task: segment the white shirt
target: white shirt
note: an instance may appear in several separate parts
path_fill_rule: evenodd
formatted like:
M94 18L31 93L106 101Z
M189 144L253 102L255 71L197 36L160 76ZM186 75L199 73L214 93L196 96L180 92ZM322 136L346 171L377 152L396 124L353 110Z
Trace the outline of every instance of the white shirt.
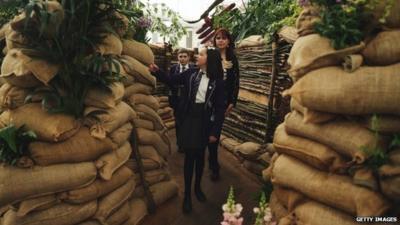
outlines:
M201 78L201 79L198 90L196 95L195 102L196 103L205 103L207 90L209 82L209 79L205 73L204 73Z
M189 68L188 64L184 65L180 64L180 73L184 72L185 71Z

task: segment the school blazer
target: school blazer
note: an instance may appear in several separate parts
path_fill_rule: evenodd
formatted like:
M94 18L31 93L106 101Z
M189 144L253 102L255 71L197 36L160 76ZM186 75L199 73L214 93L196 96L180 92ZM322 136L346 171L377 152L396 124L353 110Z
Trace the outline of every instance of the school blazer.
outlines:
M171 93L169 94L172 96L178 96L178 92L179 86L175 84L176 85L168 85L170 89ZM180 66L179 64L179 63L172 66L171 67L169 73L171 75L175 74L179 74L180 72ZM189 63L189 68L187 69L194 69L194 65Z
M237 59L235 55L232 60L232 64L233 64L232 68L228 69L227 72L227 77L225 81L225 92L227 96L227 105L232 104L236 106L237 101L239 92L239 88L240 82L239 83L240 78L239 71L239 64Z
M206 126L207 132L207 140L209 136L214 136L218 138L220 136L224 119L224 115L226 107L226 97L224 91L224 82L222 78L220 79L210 79L207 90L205 104L204 103L205 115L204 122ZM179 103L178 110L177 123L181 125L185 118L191 105L194 104L196 95L191 96L194 81L200 69L197 68L190 68L184 72L180 74L174 74L166 75L164 71L159 70L158 72L153 73L160 81L165 83L169 85L183 85L183 90L180 102ZM197 93L197 89L196 91L192 93Z

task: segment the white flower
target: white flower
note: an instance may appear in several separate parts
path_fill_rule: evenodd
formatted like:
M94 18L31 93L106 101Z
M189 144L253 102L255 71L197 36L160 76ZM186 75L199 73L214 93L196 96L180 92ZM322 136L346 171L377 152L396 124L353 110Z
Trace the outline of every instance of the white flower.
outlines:
M236 204L235 207L236 211L235 209L236 212L241 213L243 209L243 206L240 204Z
M256 214L260 213L260 209L256 207L254 209L253 207L253 212Z
M222 208L224 212L228 212L229 211L229 207L228 204L224 204L222 207Z

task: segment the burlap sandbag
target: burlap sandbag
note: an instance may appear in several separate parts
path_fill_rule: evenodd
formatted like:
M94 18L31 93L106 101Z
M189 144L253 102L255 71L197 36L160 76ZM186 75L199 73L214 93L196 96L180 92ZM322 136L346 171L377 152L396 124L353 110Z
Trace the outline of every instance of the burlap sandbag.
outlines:
M125 142L129 140L133 127L131 123L126 123L126 124L122 126L109 134L110 138L113 142L113 143L117 144L118 147L122 146Z
M94 112L98 111L100 109L93 107L87 107L84 112L84 113L87 118L88 124L91 128L91 132L96 132L96 126L94 126L96 123L100 123L102 127L106 132L108 134L114 131L118 128L137 117L136 113L129 105L124 102L120 102L115 108L109 109L106 112L106 113L91 115Z
M344 71L339 67L329 67L313 71L293 85L293 87L284 93L289 94L298 101L302 105L310 109L319 111L342 114L352 115L375 114L400 114L400 105L395 103L400 102L400 76L397 76L400 69L400 63L394 65L383 67L362 67L354 72L349 74Z
M235 148L235 147L240 145L240 143L234 139L230 138L227 138L221 141L221 145L229 151L233 153Z
M303 119L305 123L324 123L333 120L338 116L330 113L328 113L311 110L301 105L300 104L295 98L291 98L290 104L291 110L295 110L299 112L303 115Z
M131 193L134 191L135 187L135 183L133 179L130 179L129 181L122 186L117 189L109 194L105 196L100 199L98 204L98 208L94 216L92 217L104 224L106 220L107 217L114 212L118 208L124 204L130 197Z
M400 201L400 165L385 165L379 168L380 187L384 195L393 200Z
M261 154L265 153L265 152L261 145L257 143L251 142L246 142L239 145L234 148L234 152L245 159L252 160L256 160Z
M162 182L151 186L150 189L151 193L152 192L154 200L157 206L161 206L160 205L176 195L178 192L178 186L176 182L174 181L165 181L167 182Z
M118 147L108 138L102 139L98 139L91 136L88 128L82 127L78 133L69 139L62 142L57 143L39 142L32 142L29 146L29 150L32 158L37 165L43 166L64 163L75 163L89 161L93 161L98 158L102 155L113 150Z
M265 168L265 166L257 161L248 160L244 160L243 163L243 167L249 171L250 172L258 176L262 176L262 172Z
M171 180L170 179L170 174L164 169L158 169L154 170L146 171L145 175L145 179L148 184L151 185L159 183L163 181ZM137 186L138 186L142 185L141 178L139 174L135 174L135 181Z
M18 217L16 212L11 210L6 213L4 220L3 225L74 225L83 221L91 217L96 212L97 206L97 201L92 201L82 205L72 205L64 203L55 206L47 210L35 212L23 217Z
M142 159L147 159L152 160L157 163L158 163L160 168L166 165L166 161L161 157L157 150L153 146L149 145L139 145L139 149L138 149L141 155Z
M13 30L10 24L4 26L5 30L4 29L5 35L6 46L5 49L3 51L5 55L12 49L23 48L29 47L28 46L29 42L28 41L20 32Z
M316 23L320 22L321 18L320 17L320 9L313 5L312 6L308 6L304 7L302 11L296 21L296 26L297 32L300 37L315 33L314 27Z
M51 194L85 186L91 183L95 180L97 173L95 165L91 162L86 163L57 165L45 167L34 167L30 169L21 169L9 166L1 165L0 168L0 206L2 206L29 198Z
M154 123L152 121L144 119L134 119L133 124L134 124L136 128L143 128L149 130L156 130L155 127Z
M343 120L338 120L322 124L310 124L312 123L305 124L301 115L295 111L287 115L285 121L285 127L288 134L310 139L314 141L325 145L333 149L342 155L347 156L352 158L354 162L361 164L370 157L371 152L365 149L374 149L378 146L381 150L385 150L387 145L383 139L379 137L378 141L374 133L354 122Z
M97 88L93 88L89 90L85 98L84 104L87 106L92 106L94 107L106 109L113 108L122 101L122 99L124 95L124 86L121 82L116 82L112 84L109 86L110 90L106 90Z
M146 95L138 93L137 94L133 94L127 98L129 104L133 106L137 105L142 104L146 105L151 108L155 111L159 110L160 106L159 102L158 101L154 96L150 95Z
M262 35L252 35L242 40L237 44L237 48L241 48L254 47L265 45L265 41Z
M275 192L274 190L271 194L269 201L269 206L271 209L272 214L274 218L278 221L282 218L288 215L289 213L287 209L285 207L278 199L276 196Z
M353 185L350 177L336 175L318 171L303 163L295 159L285 155L280 155L274 164L271 181L275 184L289 187L306 195L306 196L319 201L320 202L345 211L354 216L379 216L384 214L390 207L390 205L379 193L371 191L365 188Z
M156 78L152 75L147 67L134 58L131 57L127 55L123 55L121 59L121 62L126 72L134 77L136 81L150 86L154 88L155 88L156 82Z
M121 41L118 36L117 36L113 34L105 34L105 38L103 40L101 44L96 47L96 52L100 53L102 55L121 55L122 53L123 46Z
M277 128L274 135L274 146L278 153L282 154L286 154L296 158L307 164L312 166L320 170L339 173L346 173L346 160L341 156L334 150L329 147L314 141L296 136L287 134L284 124L280 124Z
M388 155L390 163L392 163L394 165L400 166L400 150L398 147L397 149L390 151Z
M387 28L400 28L400 13L399 15L400 7L400 2L397 0L382 0L374 2L373 6L374 6L373 10L372 10L373 18L376 22L375 23ZM388 12L387 13L387 9L388 5L391 5ZM384 18L384 22L379 21L383 18ZM371 9L367 8L366 7L367 12Z
M14 109L18 107L23 105L25 102L26 97L30 94L30 90L10 85L11 84L5 83L0 88L0 108L3 110L10 109Z
M95 161L96 168L99 170L99 174L101 178L107 181L110 180L115 172L116 171L127 162L132 152L132 150L131 146L128 141L123 144L123 145L114 151L105 154Z
M166 129L167 127L170 131L170 129L174 129L176 126L176 122L174 121L167 121L169 122L165 122Z
M294 79L298 79L307 73L313 70L324 67L337 65L341 65L344 56L356 53L362 50L366 46L362 43L358 45L343 49L339 50L336 50L332 47L331 42L332 41L327 38L322 37L318 34L311 34L306 36L300 37L294 44L291 50L288 60L290 67L288 71L289 75Z
M134 94L138 94L151 95L154 90L154 87L144 84L136 82L135 83L125 88L125 94L124 98L126 98L126 99L130 96Z
M167 96L160 96L156 98L158 99L160 103L168 103L169 101L169 97Z
M129 201L127 201L111 215L106 219L106 224L109 225L120 225L122 224L130 218L131 211Z
M257 161L263 165L265 166L263 167L268 167L271 161L272 154L268 152L266 152L262 154L257 158Z
M147 205L144 199L140 198L132 198L134 199L130 200L130 207L131 211L130 215L131 215L129 220L124 223L123 225L136 225L148 214Z
M156 130L160 130L164 129L164 125L162 120L158 114L153 109L148 106L143 104L138 104L140 105L135 105L134 108L137 113L139 117L139 118L148 120L152 121L154 125Z
M14 110L8 110L4 112L0 115L0 121L4 124L14 124L17 128L25 125L26 129L34 131L40 141L56 142L65 140L71 137L77 133L80 129L81 123L77 120L74 117L62 114L53 114L49 113L42 109L41 104L33 103L24 105Z
M79 224L80 225L101 225L98 221L94 220L89 220L91 221L86 221Z
M142 163L144 171L148 171L155 170L162 168L164 165L165 167L166 161L161 167L159 163L151 159L142 159ZM140 172L139 171L139 168L136 160L132 159L129 159L124 165L136 173Z
M374 172L372 169L365 166L354 166L356 167L350 169L350 175L352 175L353 181L354 184L367 188L368 188L374 191L379 191L379 186L377 177L376 177Z
M144 64L147 65L154 63L154 55L150 47L146 44L133 40L126 40L126 39L122 41L123 45L123 49L122 54L127 55L134 58Z
M32 212L35 211L40 211L48 209L52 207L58 203L58 199L57 199L55 194L50 194L52 195L48 195L31 199L30 199L20 202L17 208L17 216L20 217L26 216L27 214Z
M154 147L162 157L166 159L170 153L170 149L168 145L165 143L158 133L150 130L148 130L141 128L137 128L138 140L139 144L144 145L150 145Z
M366 61L367 65L379 65L381 66L394 64L400 62L400 46L398 45L398 41L400 38L400 30L396 30L392 31L385 31L378 34L372 41L367 44L365 49L362 51L362 55L363 55Z
M399 133L400 131L400 117L398 116L383 115L379 115L377 116L367 116L359 120L362 125L373 131L386 134Z
M165 115L168 114L166 115L171 115L172 112L173 114L173 109L170 107L164 107L166 108L162 108L158 110L157 109L157 113L161 116Z
M26 88L38 86L42 83L47 85L50 80L58 73L59 68L57 65L53 65L43 60L31 58L22 53L22 51L18 49L11 49L7 54L3 61L1 69L1 73L0 77L6 80L6 82L16 86Z
M105 181L101 179L97 179L91 184L82 188L72 190L59 194L59 198L64 201L69 203L78 204L91 201L108 194L113 191L120 187L124 184L133 176L133 172L129 168L125 167L122 167L116 171L111 180Z
M289 212L292 212L299 204L303 203L306 199L306 197L301 193L289 188L284 187L277 185L273 185L273 190L278 200L284 207L288 209Z

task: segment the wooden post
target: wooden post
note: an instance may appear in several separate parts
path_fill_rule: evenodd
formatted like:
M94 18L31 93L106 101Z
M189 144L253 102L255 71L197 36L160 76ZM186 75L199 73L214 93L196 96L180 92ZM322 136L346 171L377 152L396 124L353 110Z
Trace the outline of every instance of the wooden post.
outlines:
M272 48L272 71L271 78L270 91L268 100L267 119L267 125L266 138L265 136L266 143L268 143L272 142L272 138L274 131L272 127L274 124L273 112L275 93L275 87L276 79L278 72L278 65L277 67L278 60L277 58L278 54L278 50L277 52L278 46L278 38L276 34L273 35Z

